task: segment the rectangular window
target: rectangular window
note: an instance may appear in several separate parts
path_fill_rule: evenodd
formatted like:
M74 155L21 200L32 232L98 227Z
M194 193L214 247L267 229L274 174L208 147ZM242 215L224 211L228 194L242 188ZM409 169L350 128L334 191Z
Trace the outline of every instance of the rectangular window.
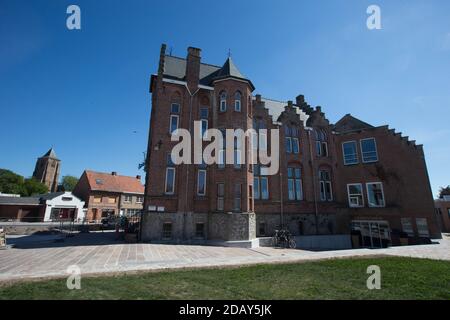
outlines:
M266 223L264 222L260 222L259 225L259 236L265 236L266 234Z
M204 223L196 223L196 229L195 234L196 238L202 238L203 240L204 236Z
M288 199L291 200L302 200L303 198L302 187L301 176L301 172L300 168L289 168L287 169L288 173Z
M198 171L197 190L197 195L202 196L204 196L206 193L206 170L200 170Z
M321 142L321 156L327 157L328 155L328 149L327 142Z
M166 170L165 190L165 193L168 194L174 194L175 175L175 168L169 167Z
M262 132L259 132L258 137L259 135L259 150L267 150L267 134Z
M265 200L269 199L268 181L268 177L260 177L261 196L261 199Z
M108 197L108 203L112 204L116 203L116 197Z
M217 210L219 211L223 211L224 209L224 195L225 191L224 188L224 184L222 183L218 183L217 186Z
M221 99L220 102L220 112L225 112L226 110L226 106L227 108L226 103L226 99Z
M129 203L132 201L132 196L128 195L125 195L124 198L124 202Z
M143 203L143 196L137 196L136 199L136 203Z
M367 163L374 162L378 161L378 158L376 144L375 138L367 138L369 139L364 139L360 140L362 159L363 163Z
M242 164L241 157L241 150L239 150L235 149L234 152L234 168L238 169L241 168L241 162Z
M299 152L299 139L297 138L292 138L292 150L294 154L298 154Z
M348 198L350 208L351 207L362 207L364 206L362 184L358 183L360 184L347 184Z
M403 232L407 233L409 237L410 236L412 237L414 236L414 232L412 224L412 219L410 218L401 218L401 223Z
M203 119L208 119L208 108L201 108L200 111L200 118Z
M316 141L316 150L317 156L321 156L322 154L321 155L322 150L321 145L321 141Z
M234 211L240 211L241 209L241 184L235 184L234 189L234 203L233 207Z
M254 177L254 199L260 199L260 188L259 177Z
M163 223L163 231L162 238L165 240L170 240L172 237L172 223Z
M447 208L448 214L449 219L450 217L450 207L448 210Z
M175 114L179 114L180 112L180 105L177 103L172 103L171 106L171 113Z
M419 237L429 237L429 232L426 218L416 218L416 223Z
M357 146L356 142L354 141L348 141L350 142L345 142L342 144L344 160L344 165L349 165L356 164L358 163Z
M102 196L94 196L93 202L96 203L101 203L102 201Z
M383 190L382 183L380 182L377 182L373 183L368 183L366 184L367 190L368 202L370 207L384 207L385 205L384 195Z
M179 116L177 115L171 115L170 118L170 126L169 133L171 134L176 130L178 129L179 121Z
M291 137L286 137L285 140L285 144L286 152L288 153L292 153L292 141Z
M239 100L235 100L235 111L240 112L241 110L241 101Z
M218 168L222 169L225 168L226 151L224 150L219 150L219 152L218 157L219 155L218 164Z
M332 201L333 199L331 182L330 173L327 171L320 170L322 171L319 171L320 197L321 201Z

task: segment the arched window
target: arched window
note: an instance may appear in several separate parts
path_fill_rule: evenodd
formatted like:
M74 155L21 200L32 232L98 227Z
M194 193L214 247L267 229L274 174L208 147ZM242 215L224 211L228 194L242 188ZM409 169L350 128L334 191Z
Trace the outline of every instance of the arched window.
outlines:
M241 110L241 94L238 90L235 94L234 107L235 111L240 112Z
M316 146L317 156L326 157L328 156L328 151L327 136L324 130L320 129L315 129L314 132L315 132L316 140Z
M220 97L219 108L220 112L225 112L227 107L227 95L225 91L223 91L220 93Z

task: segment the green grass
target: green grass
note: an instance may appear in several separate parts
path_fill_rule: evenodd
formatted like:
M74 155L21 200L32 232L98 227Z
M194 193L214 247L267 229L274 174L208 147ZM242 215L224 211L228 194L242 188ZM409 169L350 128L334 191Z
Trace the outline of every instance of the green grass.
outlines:
M81 281L82 290L67 290L65 279L59 279L31 282L23 282L0 287L0 299L445 299L450 300L450 262L410 258L384 257L365 259L339 259L304 263L260 265L237 268L203 269L143 273L130 275L91 277L84 277ZM378 265L381 269L381 290L367 290L366 283L368 276L366 270L369 265Z

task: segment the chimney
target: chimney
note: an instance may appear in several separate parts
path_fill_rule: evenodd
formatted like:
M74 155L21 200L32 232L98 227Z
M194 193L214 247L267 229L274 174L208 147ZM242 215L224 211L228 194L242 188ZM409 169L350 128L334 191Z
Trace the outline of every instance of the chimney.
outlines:
M298 95L296 98L296 102L297 106L301 106L305 101L304 95Z
M200 64L201 58L201 49L192 47L189 47L188 50L186 68L186 79L187 85L192 94L197 88L199 83Z
M141 180L141 175L136 175L136 179Z
M117 176L117 172L115 171L113 171L112 170L111 175L116 176Z

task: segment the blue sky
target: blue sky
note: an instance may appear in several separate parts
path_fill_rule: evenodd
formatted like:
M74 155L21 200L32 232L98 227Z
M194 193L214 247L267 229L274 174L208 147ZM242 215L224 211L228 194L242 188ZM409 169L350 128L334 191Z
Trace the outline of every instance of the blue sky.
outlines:
M131 175L144 174L137 169L146 148L150 110L149 77L157 68L160 45L165 41L175 54L184 57L188 46L202 47L202 61L222 65L230 48L233 59L240 69L256 86L255 93L279 100L294 100L298 94L303 94L312 106L321 105L331 122L335 122L347 112L374 125L388 124L424 146L432 186L435 195L439 186L450 184L450 139L450 0L399 1L359 0L285 1L157 1L144 0L114 1L48 0L44 1L0 0L0 168L7 168L25 176L32 175L36 158L53 146L62 162L62 175L70 174L78 176L87 169ZM66 27L66 9L72 3L81 7L81 31L69 31ZM381 7L382 30L368 30L366 26L367 8L372 3Z

